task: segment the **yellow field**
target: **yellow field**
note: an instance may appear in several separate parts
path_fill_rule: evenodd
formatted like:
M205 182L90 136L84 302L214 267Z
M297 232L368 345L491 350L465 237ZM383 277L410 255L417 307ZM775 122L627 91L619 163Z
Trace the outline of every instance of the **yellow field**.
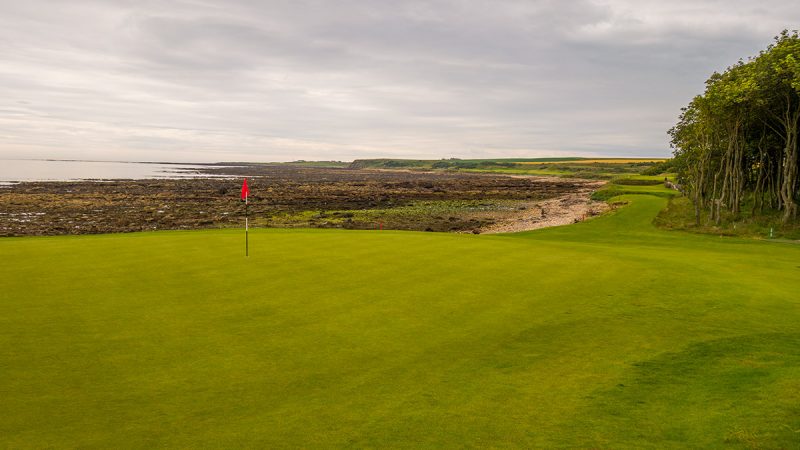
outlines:
M531 162L520 162L517 164L527 164L531 165L548 164L583 164L596 163L619 164L659 162L665 161L666 158L601 158L597 159L587 159L563 161L553 161Z

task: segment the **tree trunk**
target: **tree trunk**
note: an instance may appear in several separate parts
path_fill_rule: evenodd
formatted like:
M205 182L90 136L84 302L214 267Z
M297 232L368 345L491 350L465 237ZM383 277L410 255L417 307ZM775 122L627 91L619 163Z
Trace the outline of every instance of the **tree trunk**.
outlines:
M768 177L767 155L764 145L766 132L762 130L762 134L758 144L759 156L758 169L758 174L753 195L753 204L751 212L751 217L756 215L756 209L763 213L764 197L764 191L767 177Z
M783 222L788 223L797 217L797 205L795 198L797 187L798 157L797 139L798 125L798 119L800 119L800 111L796 111L790 116L787 112L786 123L786 138L784 151L783 178L780 192L782 201L784 208Z
M715 221L716 217L715 212L715 206L717 202L716 195L718 179L720 172L714 174L713 186L710 204L709 222Z

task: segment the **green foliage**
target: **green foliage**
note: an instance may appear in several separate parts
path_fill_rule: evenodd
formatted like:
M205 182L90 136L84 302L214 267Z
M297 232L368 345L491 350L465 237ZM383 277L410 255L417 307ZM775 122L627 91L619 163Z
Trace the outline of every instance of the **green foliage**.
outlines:
M651 165L643 170L641 171L641 175L653 176L667 173L672 172L675 168L675 159L670 159L668 160Z
M754 206L749 213L770 214L770 210L783 210L782 222L787 223L796 218L800 188L798 162L798 127L800 123L800 38L796 32L785 31L775 38L775 42L757 56L746 61L740 61L722 73L715 73L707 80L705 93L695 97L682 112L679 122L670 131L675 157L672 163L680 182L684 185L696 207L695 221L699 221L699 216L707 213L717 226L728 216L737 221L747 215L740 207L748 202Z

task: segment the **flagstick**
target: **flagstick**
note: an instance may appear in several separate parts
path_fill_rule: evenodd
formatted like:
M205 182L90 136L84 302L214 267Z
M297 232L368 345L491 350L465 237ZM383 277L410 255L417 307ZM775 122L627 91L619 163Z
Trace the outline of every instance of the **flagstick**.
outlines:
M249 257L249 246L248 231L249 227L248 222L248 193L246 193L245 196L245 207L246 229L246 257Z

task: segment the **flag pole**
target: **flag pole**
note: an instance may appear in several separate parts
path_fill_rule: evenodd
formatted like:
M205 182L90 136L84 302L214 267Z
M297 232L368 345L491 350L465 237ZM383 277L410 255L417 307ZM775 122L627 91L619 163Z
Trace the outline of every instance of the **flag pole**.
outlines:
M249 256L249 222L248 218L249 190L247 183L247 178L245 178L242 185L241 196L240 198L245 200L245 257Z
M248 219L248 196L249 192L245 192L245 212L246 226L245 230L246 240L246 257L249 257L249 245L248 232L249 228Z

